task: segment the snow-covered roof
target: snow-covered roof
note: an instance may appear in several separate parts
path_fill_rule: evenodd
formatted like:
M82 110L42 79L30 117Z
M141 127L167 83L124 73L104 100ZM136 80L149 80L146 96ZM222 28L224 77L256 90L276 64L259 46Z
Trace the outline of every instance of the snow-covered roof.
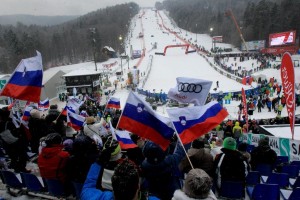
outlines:
M106 46L104 48L112 52L116 52L115 51L112 47Z
M2 79L6 77L10 77L12 75L10 74L0 74L0 79Z
M278 137L292 139L292 136L290 126L289 124L285 124L287 125L282 125L272 126L270 125L260 126L264 129L273 135L273 136ZM296 125L295 128L294 133L294 139L296 140L300 140L300 135L295 133L299 133L300 131L300 126Z
M43 76L43 80L42 84L44 85L46 83L54 76L59 72L62 70L55 71L57 70L46 70L45 72L44 70Z
M94 75L102 73L99 71L92 70L86 69L81 69L83 68L79 69L78 69L70 72L62 76L65 76L63 77L77 76L90 75Z

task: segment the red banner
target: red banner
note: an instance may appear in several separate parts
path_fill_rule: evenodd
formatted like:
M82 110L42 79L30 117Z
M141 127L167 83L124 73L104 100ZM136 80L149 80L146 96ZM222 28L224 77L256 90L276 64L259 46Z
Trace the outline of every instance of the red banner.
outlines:
M286 99L286 105L289 119L292 136L292 139L294 139L294 135L295 115L295 77L294 68L291 56L288 52L283 55L280 71L281 71L281 76L282 84L284 95Z
M275 55L280 54L284 54L282 53L288 52L292 54L294 54L298 51L299 47L297 46L287 46L285 47L277 47L269 48L265 48L261 50L261 53L269 53Z
M223 36L213 36L212 39L215 43L216 42L222 43L223 41Z
M247 104L246 97L244 88L242 88L242 101L243 109L243 113L245 116L246 123L247 129L247 133L248 131L248 119Z

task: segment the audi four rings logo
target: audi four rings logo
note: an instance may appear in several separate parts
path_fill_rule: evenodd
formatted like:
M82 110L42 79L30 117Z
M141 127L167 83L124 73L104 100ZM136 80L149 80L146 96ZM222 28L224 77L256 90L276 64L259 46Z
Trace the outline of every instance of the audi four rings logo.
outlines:
M181 81L178 85L178 91L181 92L187 92L200 93L202 90L202 86L201 84L187 83L183 83Z

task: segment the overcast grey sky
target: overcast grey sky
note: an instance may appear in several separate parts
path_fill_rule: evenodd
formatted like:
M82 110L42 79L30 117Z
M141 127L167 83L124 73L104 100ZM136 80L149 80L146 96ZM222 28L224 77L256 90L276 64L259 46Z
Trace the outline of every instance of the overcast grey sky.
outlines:
M0 15L21 14L44 15L82 15L95 10L109 6L111 6L128 2L135 2L142 7L147 6L154 7L156 1L163 1L161 0L0 0Z

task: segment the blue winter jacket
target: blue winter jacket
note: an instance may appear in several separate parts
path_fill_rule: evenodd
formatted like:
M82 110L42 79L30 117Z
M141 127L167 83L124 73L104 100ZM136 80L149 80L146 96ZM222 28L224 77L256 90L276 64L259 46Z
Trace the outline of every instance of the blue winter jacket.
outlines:
M101 170L101 168L103 167L96 163L93 163L88 173L86 180L82 189L81 196L80 200L113 200L114 198L113 192L109 191L102 191L96 188L96 187L98 176ZM151 200L160 200L157 198L152 196L147 199Z

